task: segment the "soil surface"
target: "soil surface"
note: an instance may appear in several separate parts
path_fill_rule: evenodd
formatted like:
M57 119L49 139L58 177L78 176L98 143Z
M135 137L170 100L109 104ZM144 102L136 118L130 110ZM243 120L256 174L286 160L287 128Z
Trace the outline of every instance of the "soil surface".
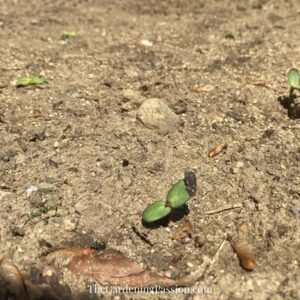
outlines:
M137 299L151 298L159 299L299 299L300 135L300 114L293 108L300 98L290 99L286 73L290 67L300 67L300 19L299 0L202 1L158 0L72 0L68 1L0 0L0 230L0 256L10 256L22 271L39 265L45 254L57 248L70 247L85 247L96 241L118 250L154 270L174 277L186 275L201 266L204 257L211 259L210 266L194 286L207 293L181 294L135 295ZM195 170L198 182L197 194L188 202L187 214L156 228L147 228L141 222L142 211L152 202L163 199L170 188L188 170ZM180 117L180 125L176 130L163 132L148 128L136 117L139 106L149 98L160 98ZM254 252L257 266L252 273L242 269L229 241L236 236L242 223ZM77 282L69 282L76 299L110 299L110 295L90 295L86 287L94 281L85 279ZM22 75L43 75L47 80L47 84L17 88L13 82ZM190 234L178 240L171 239L174 234L187 220L192 225ZM214 144L228 144L219 155L210 158L207 153ZM195 244L194 237L204 235L207 241L201 249ZM62 31L75 30L76 37L62 38ZM196 86L208 88L206 92L195 93ZM129 299L133 295L119 294L119 299Z

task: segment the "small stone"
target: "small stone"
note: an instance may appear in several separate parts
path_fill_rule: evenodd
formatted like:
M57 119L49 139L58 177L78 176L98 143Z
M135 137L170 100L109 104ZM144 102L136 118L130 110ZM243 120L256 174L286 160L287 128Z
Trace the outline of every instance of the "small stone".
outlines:
M123 159L122 165L123 167L127 167L129 164L129 160L125 159Z
M46 136L46 134L44 130L40 130L42 131L32 132L30 132L28 136L28 141L32 142L41 141L45 140Z
M128 176L124 176L122 179L122 183L124 188L127 189L125 188L129 188L132 183L132 179Z
M18 125L14 124L13 124L8 128L8 132L12 133L17 134L21 133L21 129Z
M16 160L15 161L17 165L23 164L26 160L26 156L25 155L20 153L20 155L19 153L16 157Z
M231 173L234 174L238 174L239 172L239 168L235 167L231 168Z
M55 184L43 182L37 185L39 191L43 193L47 193L55 191L57 188Z
M173 132L178 129L181 123L180 119L169 107L164 101L156 98L149 98L143 102L138 111L136 116L138 120L142 122L145 127L156 130L160 133L165 135L166 134Z
M242 161L238 161L235 166L231 168L231 172L234 174L238 174L240 172L240 168L241 170L244 166L244 163Z
M42 238L42 240L41 238L38 242L41 247L52 248L53 246L51 243L46 240Z
M30 204L34 207L37 208L43 207L44 204L42 196L40 192L39 191L35 191L27 196L29 196L29 200ZM28 195L28 192L27 193Z
M173 106L173 108L176 114L181 114L186 113L187 109L187 104L184 100L180 100L176 102Z
M195 238L195 240L194 238L196 246L200 248L203 247L206 242L206 238L204 234L203 233L199 233Z
M239 168L240 168L244 167L244 163L242 161L238 161L236 164L236 167Z
M77 222L74 220L69 218L65 218L67 219L64 219L63 223L65 231L67 231L71 232L76 230L77 226Z
M136 103L140 103L142 97L140 92L130 89L126 89L124 90L123 91L123 97L126 99Z
M10 229L12 233L13 236L19 236L23 237L25 234L25 230L22 228L18 226L12 226Z
M3 162L9 162L11 158L9 155L5 154L4 154L1 159L2 159Z

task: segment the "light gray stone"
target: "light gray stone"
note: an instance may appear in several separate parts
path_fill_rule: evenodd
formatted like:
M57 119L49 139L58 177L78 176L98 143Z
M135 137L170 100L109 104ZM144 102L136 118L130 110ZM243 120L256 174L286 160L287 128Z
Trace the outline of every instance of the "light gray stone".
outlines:
M145 100L139 108L137 114L137 119L142 122L145 127L155 130L162 134L167 134L173 132L177 130L181 123L180 119L169 107L164 101L156 98L150 98Z

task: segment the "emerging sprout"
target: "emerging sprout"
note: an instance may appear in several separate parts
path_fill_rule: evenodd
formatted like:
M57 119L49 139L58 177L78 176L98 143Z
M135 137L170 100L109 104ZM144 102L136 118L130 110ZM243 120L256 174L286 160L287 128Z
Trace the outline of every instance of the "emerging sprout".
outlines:
M173 185L167 194L166 202L161 201L155 202L147 207L144 211L142 217L143 221L148 223L156 221L161 219L165 217L170 214L172 210L180 207L186 203L191 197L195 195L196 191L196 177L194 172L190 171L185 173L184 179L177 182Z
M300 90L300 75L298 69L294 68L293 68L289 70L288 75L288 80L290 87L290 96L292 96L294 89Z
M76 36L76 32L72 30L68 30L63 32L62 31L61 38L63 40L64 40L72 38Z
M24 87L30 85L35 85L42 84L46 82L46 79L42 76L25 76L18 79L17 79L16 83L16 87Z

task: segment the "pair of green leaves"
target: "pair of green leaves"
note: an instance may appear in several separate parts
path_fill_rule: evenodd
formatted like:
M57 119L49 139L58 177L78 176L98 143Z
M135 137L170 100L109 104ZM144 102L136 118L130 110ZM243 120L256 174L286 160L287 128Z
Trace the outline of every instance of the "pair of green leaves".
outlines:
M194 172L190 171L185 173L184 179L176 182L168 192L166 201L158 201L153 203L146 208L143 213L142 220L148 223L157 221L165 217L170 214L172 210L180 207L186 203L191 197L195 195L196 191L196 177Z
M300 90L300 75L298 69L294 68L293 68L289 70L288 75L288 81L291 87L291 88Z
M23 76L25 77L20 77L16 82L16 87L24 87L30 85L35 85L42 84L46 82L46 79L42 76Z

